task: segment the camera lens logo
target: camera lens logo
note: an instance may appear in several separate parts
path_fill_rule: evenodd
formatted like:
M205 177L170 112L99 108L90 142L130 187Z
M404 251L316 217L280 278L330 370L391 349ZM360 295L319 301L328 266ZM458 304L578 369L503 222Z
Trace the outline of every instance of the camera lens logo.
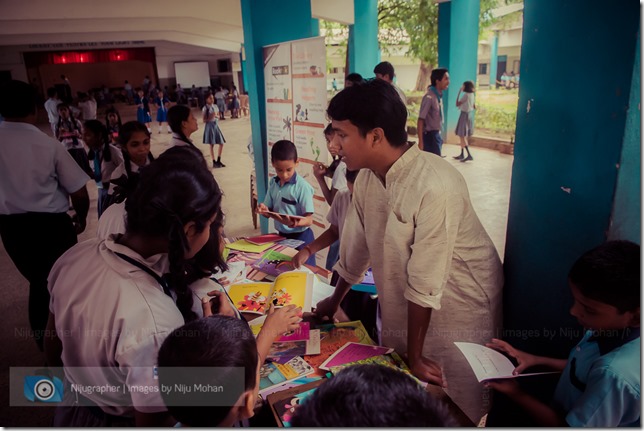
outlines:
M36 375L34 376L26 376L24 380L24 397L30 401L35 402L57 403L62 401L63 389L63 383L59 378Z

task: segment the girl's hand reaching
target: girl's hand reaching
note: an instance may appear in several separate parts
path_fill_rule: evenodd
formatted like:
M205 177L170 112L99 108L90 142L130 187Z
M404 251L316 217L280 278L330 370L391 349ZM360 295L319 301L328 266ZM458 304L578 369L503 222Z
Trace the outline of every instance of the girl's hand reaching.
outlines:
M202 308L204 317L209 317L215 314L223 315L232 317L236 317L235 311L224 293L219 290L214 290L206 294L208 295L202 298Z
M266 320L260 333L266 331L266 334L273 340L284 333L298 329L299 323L302 319L302 309L293 305L289 305L276 310L272 305L269 309Z

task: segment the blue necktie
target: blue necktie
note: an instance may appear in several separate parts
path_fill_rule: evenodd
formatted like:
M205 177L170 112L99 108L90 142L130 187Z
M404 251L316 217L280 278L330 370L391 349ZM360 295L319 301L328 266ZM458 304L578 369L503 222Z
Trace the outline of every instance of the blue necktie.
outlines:
M102 188L101 162L100 158L99 151L94 151L94 166L93 168L94 172L94 176L96 183L99 188Z

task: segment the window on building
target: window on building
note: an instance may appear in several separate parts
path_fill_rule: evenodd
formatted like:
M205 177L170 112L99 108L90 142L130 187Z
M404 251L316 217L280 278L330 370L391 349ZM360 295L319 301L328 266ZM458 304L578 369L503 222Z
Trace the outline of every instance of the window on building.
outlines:
M333 67L331 68L329 73L334 74L343 74L345 69L344 67Z
M480 63L479 66L479 70L478 74L483 75L487 75L488 73L488 64L486 63Z

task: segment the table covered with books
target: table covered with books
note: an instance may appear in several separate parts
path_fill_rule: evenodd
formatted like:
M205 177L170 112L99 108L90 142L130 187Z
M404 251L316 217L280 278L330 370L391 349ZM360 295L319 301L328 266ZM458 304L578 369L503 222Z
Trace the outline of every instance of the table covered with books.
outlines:
M233 305L248 322L255 336L259 332L269 305L280 306L295 304L302 308L305 315L298 329L277 339L273 344L267 360L260 368L259 396L263 402L262 412L253 421L253 425L268 426L289 426L289 421L298 404L313 392L319 385L342 369L355 364L379 364L397 369L412 376L404 360L392 349L377 345L360 321L337 322L319 321L310 311L317 303L333 293L334 287L329 285L330 272L323 268L307 266L295 270L288 263L297 252L298 242L271 234L248 238L228 238L225 253L229 269L226 273L217 275L219 279L226 277L225 289ZM439 386L427 385L426 389L436 398L442 400L459 423L464 426L474 425Z

